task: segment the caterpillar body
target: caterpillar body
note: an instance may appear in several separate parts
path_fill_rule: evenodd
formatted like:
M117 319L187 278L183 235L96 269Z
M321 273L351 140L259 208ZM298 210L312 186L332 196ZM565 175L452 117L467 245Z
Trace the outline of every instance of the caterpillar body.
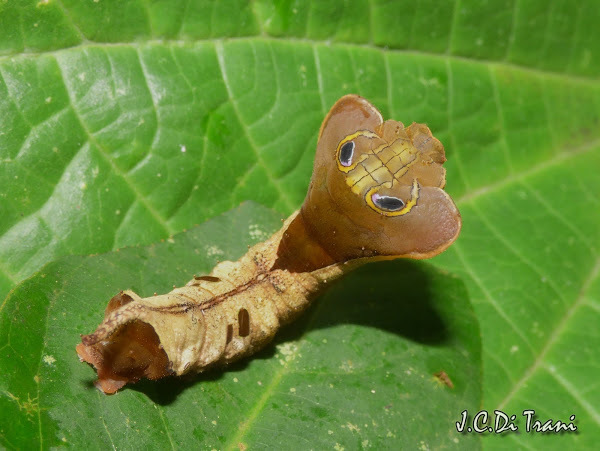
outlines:
M215 364L226 364L257 351L271 340L281 325L290 322L305 309L324 284L339 277L344 269L349 269L350 265L341 266L333 265L312 272L294 273L281 269L270 270L276 257L276 243L281 242L281 235L293 216L268 240L249 249L248 253L236 262L225 261L218 264L208 276L195 277L183 287L176 288L168 294L142 298L132 291L123 291L113 298L106 309L104 321L93 334L82 337L82 343L78 345L77 351L82 359L96 366L99 378L97 386L107 393L113 393L128 382L143 377L155 379L171 374L180 375L204 370Z
M312 179L307 196L300 210L291 215L271 238L254 246L237 262L220 262L208 276L195 277L183 287L177 288L167 294L143 298L130 291L122 291L109 301L103 321L93 334L83 336L76 350L80 359L93 365L98 373L97 387L106 393L113 393L125 385L144 378L157 379L166 376L200 372L215 365L226 364L257 351L271 340L281 325L290 322L305 309L325 285L358 266L374 260L397 258L428 258L445 250L457 237L461 227L461 217L452 200L443 190L445 179L443 147L424 124L414 124L405 128L402 123L390 120L384 122L379 111L366 100L356 95L347 95L338 100L326 117L320 130Z

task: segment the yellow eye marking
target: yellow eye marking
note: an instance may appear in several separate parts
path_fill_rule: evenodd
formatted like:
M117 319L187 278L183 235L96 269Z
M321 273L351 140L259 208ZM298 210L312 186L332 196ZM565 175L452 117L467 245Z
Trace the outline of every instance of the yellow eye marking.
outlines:
M365 199L368 205L375 211L383 215L391 217L396 216L400 216L410 212L412 208L416 205L419 197L420 192L420 188L417 178L413 179L411 194L411 199L407 202L403 208L397 211L387 211L381 209L375 205L372 199L372 195L375 194L382 185L376 186L371 188L366 194Z
M336 150L335 156L338 168L341 172L347 173L354 169L357 165L369 156L371 154L363 154L360 159L356 159L350 166L343 166L340 161L340 152L343 145L352 140L360 136L363 136L369 138L380 138L379 135L367 130L361 130L347 136L343 139L339 143Z
M372 197L382 187L391 188L393 183L406 173L412 165L418 161L417 156L404 140L397 146L393 144L383 143L375 149L370 149L358 157L354 154L349 158L352 163L348 166L343 165L341 158L342 147L346 144L361 136L371 139L375 138L382 139L379 135L367 130L360 130L347 136L340 141L336 149L335 156L338 169L346 175L346 183L355 194L360 194L364 189L368 189L365 199L370 208L387 217L401 216L409 212L417 203L419 196L420 188L417 178L413 179L411 191L411 199L398 210L385 210L376 205ZM404 203L400 198L396 201Z

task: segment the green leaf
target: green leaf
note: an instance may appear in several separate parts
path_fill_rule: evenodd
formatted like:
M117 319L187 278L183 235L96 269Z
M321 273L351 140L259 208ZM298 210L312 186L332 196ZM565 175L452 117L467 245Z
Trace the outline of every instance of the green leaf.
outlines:
M600 225L598 165L600 157L600 11L596 1L535 0L371 1L320 2L227 0L215 1L0 1L0 132L0 298L51 260L67 255L97 253L164 239L251 199L287 215L301 204L308 184L319 124L328 109L343 94L354 92L369 98L389 118L427 123L446 148L448 189L463 213L464 228L457 243L432 263L462 277L471 297L483 334L483 406L519 415L521 433L485 437L484 447L591 447L600 440L600 397L594 363L600 359L599 315ZM540 417L567 420L574 413L580 433L545 436L525 433L521 411L534 408ZM45 312L44 296L31 291L28 305L33 311ZM0 314L3 321L9 319L6 300ZM5 447L14 439L2 432Z
M246 245L265 238L281 224L277 213L250 203L169 240L144 248L135 247L92 257L66 257L44 267L38 274L22 284L7 298L0 327L0 371L4 375L0 383L2 443L11 448L52 447L63 443L80 449L93 441L97 448L116 447L235 448L239 446L284 448L293 442L302 447L395 447L399 445L459 448L477 445L476 437L457 434L453 424L462 408L477 409L480 404L480 334L463 282L424 264L393 262L369 265L334 285L299 322L279 336L276 343L251 360L229 367L227 372L211 372L197 378L196 383L179 380L140 383L113 396L102 395L92 385L96 372L76 359L75 349L80 333L93 331L103 316L106 300L125 286L147 295L168 291L173 283L182 285L191 274L207 273L219 258L237 258L247 250ZM455 387L445 386L434 374L445 370Z

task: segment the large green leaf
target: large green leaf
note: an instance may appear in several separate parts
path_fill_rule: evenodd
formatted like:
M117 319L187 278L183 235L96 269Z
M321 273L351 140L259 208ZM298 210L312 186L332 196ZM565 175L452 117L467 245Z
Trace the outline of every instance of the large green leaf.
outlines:
M548 437L523 433L485 439L485 447L592 445L600 439L600 394L593 367L600 358L599 207L600 111L600 11L595 0L423 1L272 2L266 1L175 2L45 0L0 2L0 121L0 293L4 294L47 262L63 255L105 252L129 244L151 244L252 198L287 215L301 203L308 183L319 123L330 105L341 95L352 91L364 95L395 120L426 122L447 148L448 188L464 214L464 229L457 243L433 263L463 277L482 327L484 362L484 406L518 414L525 408L535 408L541 418L563 419L575 413L580 433ZM30 310L44 311L45 296L31 292ZM7 298L0 313L6 322L11 304ZM30 329L13 328L30 340ZM41 352L32 344L21 352Z
M293 442L302 448L332 448L336 445L355 448L393 448L399 445L457 448L478 444L475 438L458 434L453 424L461 410L479 408L481 383L479 330L463 282L429 266L398 262L369 265L335 285L302 320L279 338L276 348L270 347L251 361L230 367L227 373L209 373L194 384L178 380L140 384L109 398L93 388L94 371L77 360L74 349L82 332L91 332L102 317L105 301L124 286L132 287L143 295L168 291L173 283L182 284L190 274L208 272L217 258L237 258L247 250L246 246L280 226L279 214L261 207L246 205L160 244L89 257L66 257L47 266L9 295L0 326L1 405L0 420L3 444L12 448L50 447L65 443L75 447L120 448L236 448L240 446L286 448ZM436 374L444 370L455 385L450 389Z

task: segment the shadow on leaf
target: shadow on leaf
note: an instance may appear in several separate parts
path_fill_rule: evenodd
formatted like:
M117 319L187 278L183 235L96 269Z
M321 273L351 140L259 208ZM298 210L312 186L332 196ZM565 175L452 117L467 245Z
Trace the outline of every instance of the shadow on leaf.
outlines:
M446 304L454 297L461 297L465 303L467 293L462 281L425 263L406 260L397 260L369 264L347 275L340 281L332 284L325 294L315 301L308 311L292 324L282 329L273 342L257 354L225 367L212 369L204 373L178 378L171 377L156 381L143 381L125 388L143 393L156 403L162 405L171 404L183 392L196 384L219 380L227 373L243 371L251 361L273 359L276 353L276 345L298 340L312 330L327 328L342 324L353 324L382 329L411 341L427 346L441 347L456 338L447 318L452 306Z
M436 300L447 297L450 290L466 292L463 283L449 275L441 273L428 264L406 260L396 260L369 264L350 274L335 285L320 299L322 305L310 328L322 328L337 324L355 324L379 328L394 333L414 342L430 345L443 345L449 340L449 334L443 313L439 311Z

